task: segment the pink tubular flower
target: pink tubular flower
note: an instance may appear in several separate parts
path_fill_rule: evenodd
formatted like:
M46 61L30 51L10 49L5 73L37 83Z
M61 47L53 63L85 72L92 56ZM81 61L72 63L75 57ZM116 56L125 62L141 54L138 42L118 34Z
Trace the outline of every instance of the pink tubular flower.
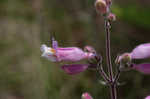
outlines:
M145 63L141 64L134 64L132 68L133 69L134 69L144 74L150 74L150 63Z
M128 58L129 59L142 59L150 57L150 43L144 43L146 44L142 44L133 49L132 52L128 53L125 53L120 56L119 57L117 61L119 62L124 59Z
M86 92L82 94L82 99L93 99L91 95L88 93Z
M94 57L95 56L93 52L86 52L81 49L77 47L65 47L67 48L58 47L57 41L53 40L52 44L52 48L50 47L45 46L47 45L42 45L41 48L42 53L43 51L42 57L44 57L48 59L49 60L50 60L54 62L67 61L72 61L76 62L74 61L79 61L83 59L89 59Z
M125 60L125 61L129 62L133 59L142 59L150 57L150 43L144 43L146 44L142 44L136 47L132 50L133 51L129 53L125 53L118 57L120 58L117 59L117 63L121 62ZM133 69L134 69L145 74L150 74L150 63L145 63L141 64L133 64L132 70Z
M150 96L148 96L144 99L150 99Z
M84 51L81 49L77 47L68 47L64 48L58 47L58 45L57 40L56 42L53 38L52 43L52 47L47 47L46 45L42 45L41 48L42 53L43 51L42 56L43 57L44 57L53 62L69 61L70 61L74 62L79 61L83 59L88 59L95 58L96 51L91 47L90 46L86 46L84 50L87 50L85 51ZM63 70L68 74L72 75L77 74L84 71L89 67L95 68L96 67L89 65L91 64L71 64L69 65L64 65L60 68Z

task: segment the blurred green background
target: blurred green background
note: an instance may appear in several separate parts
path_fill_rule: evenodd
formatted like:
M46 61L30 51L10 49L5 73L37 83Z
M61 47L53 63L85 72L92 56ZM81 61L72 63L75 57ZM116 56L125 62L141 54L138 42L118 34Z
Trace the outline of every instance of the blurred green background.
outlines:
M0 69L0 99L80 99L82 92L89 92L96 99L110 99L109 94L108 87L104 86L99 83L100 75L92 71L86 71L75 76L68 75L61 70L60 67L62 64L53 63L45 59L41 58L40 46L44 43L51 46L50 41L50 36L53 34L58 41L60 46L77 46L82 48L86 45L90 45L94 47L98 52L105 56L105 43L104 22L102 17L96 14L95 10L94 5L95 0L0 0ZM150 0L114 0L113 2L112 11L117 15L117 21L112 24L111 35L111 40L112 56L113 60L116 58L117 54L125 52L130 52L135 46L146 42L150 42ZM118 93L119 99L143 99L145 96L150 95L150 75L144 75L138 72L134 71L130 71L128 72L124 72L121 76L120 81L126 84L118 87ZM150 59L138 61L137 63L150 61Z

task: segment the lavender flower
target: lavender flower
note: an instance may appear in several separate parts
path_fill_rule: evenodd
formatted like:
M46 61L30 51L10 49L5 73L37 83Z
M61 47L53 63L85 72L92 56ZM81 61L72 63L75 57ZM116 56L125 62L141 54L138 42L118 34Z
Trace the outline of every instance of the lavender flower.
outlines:
M82 60L83 59L89 59L94 58L95 54L92 52L86 52L81 49L77 47L69 47L61 48L63 47L58 47L57 41L53 40L52 45L52 49L51 47L47 47L47 46L43 44L41 47L41 51L43 52L42 57L44 57L48 59L49 60L53 61L53 62L68 61L73 61L73 62Z
M150 57L150 43L144 43L146 44L142 44L133 49L131 53L125 53L120 56L119 57L117 60L118 64L120 62L125 62L123 61L129 62L133 59L142 59ZM144 63L142 64L133 64L132 69L134 69L145 74L150 74L150 63Z
M133 49L132 52L128 53L125 53L120 56L119 57L117 61L119 62L124 59L129 59L127 60L136 59L142 59L150 57L150 43L144 43L146 44L142 44Z
M148 96L144 99L150 99L150 96Z
M142 44L138 46L134 49L133 50L130 54L131 58L134 59L142 59L150 57L150 43L144 43L146 44Z
M84 51L81 49L77 47L65 47L67 48L58 47L58 45L57 40L56 42L53 38L52 43L52 47L47 47L47 46L43 44L41 47L41 51L43 52L42 57L44 57L53 62L69 61L70 61L74 62L79 61L83 59L90 59L95 57L95 55L96 51L92 48L93 47L87 46L83 49L87 51ZM64 65L60 68L63 70L68 74L73 75L73 74L77 74L84 71L90 66L92 65L89 64L72 64L68 65Z
M86 92L82 94L82 99L93 99L91 95L88 93Z

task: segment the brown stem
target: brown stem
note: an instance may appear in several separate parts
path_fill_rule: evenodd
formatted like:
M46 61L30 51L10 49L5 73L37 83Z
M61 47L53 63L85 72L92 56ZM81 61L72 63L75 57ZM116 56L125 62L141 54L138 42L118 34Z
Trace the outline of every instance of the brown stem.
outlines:
M108 68L109 76L112 82L113 80L113 73L111 59L110 46L110 24L108 20L105 20L105 24L106 34L106 50L107 64Z
M107 76L101 64L98 64L98 71L103 78L106 82L108 84L110 81L109 77Z
M119 69L114 79L114 83L117 83L119 79L121 72Z
M117 93L116 88L116 84L112 84L114 85L110 85L111 97L111 99L117 99Z
M111 82L109 83L111 95L111 99L117 99L117 95L116 86L117 85L115 81L114 83L114 79L112 65L111 60L110 45L110 23L106 18L105 22L106 36L106 50L107 64L109 76Z

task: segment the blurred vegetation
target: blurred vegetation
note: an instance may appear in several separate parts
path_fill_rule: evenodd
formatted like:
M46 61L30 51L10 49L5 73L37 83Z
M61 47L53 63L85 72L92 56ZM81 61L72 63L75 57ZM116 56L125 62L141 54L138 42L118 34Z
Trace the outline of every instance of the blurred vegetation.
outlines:
M101 16L97 15L94 8L94 0L0 0L0 53L1 51L0 60L0 99L80 99L81 94L86 91L86 92L90 92L94 99L109 99L109 93L106 86L103 86L99 83L100 75L92 71L86 71L75 76L71 76L64 73L60 68L61 64L56 64L41 58L40 45L44 43L48 44L50 47L50 36L54 35L58 41L60 46L78 46L83 48L86 45L90 45L94 47L98 52L105 56L105 43L104 22ZM112 24L111 42L113 61L118 53L128 52L132 50L135 46L146 42L150 42L150 0L131 0L133 1L127 0L123 1L114 0L112 10L117 16L117 21ZM135 71L131 71L127 72L123 72L120 82L125 82L125 85L119 86L118 90L119 94L119 99L143 99L145 96L150 95L150 76L141 74ZM150 61L149 59L140 61L142 62Z

